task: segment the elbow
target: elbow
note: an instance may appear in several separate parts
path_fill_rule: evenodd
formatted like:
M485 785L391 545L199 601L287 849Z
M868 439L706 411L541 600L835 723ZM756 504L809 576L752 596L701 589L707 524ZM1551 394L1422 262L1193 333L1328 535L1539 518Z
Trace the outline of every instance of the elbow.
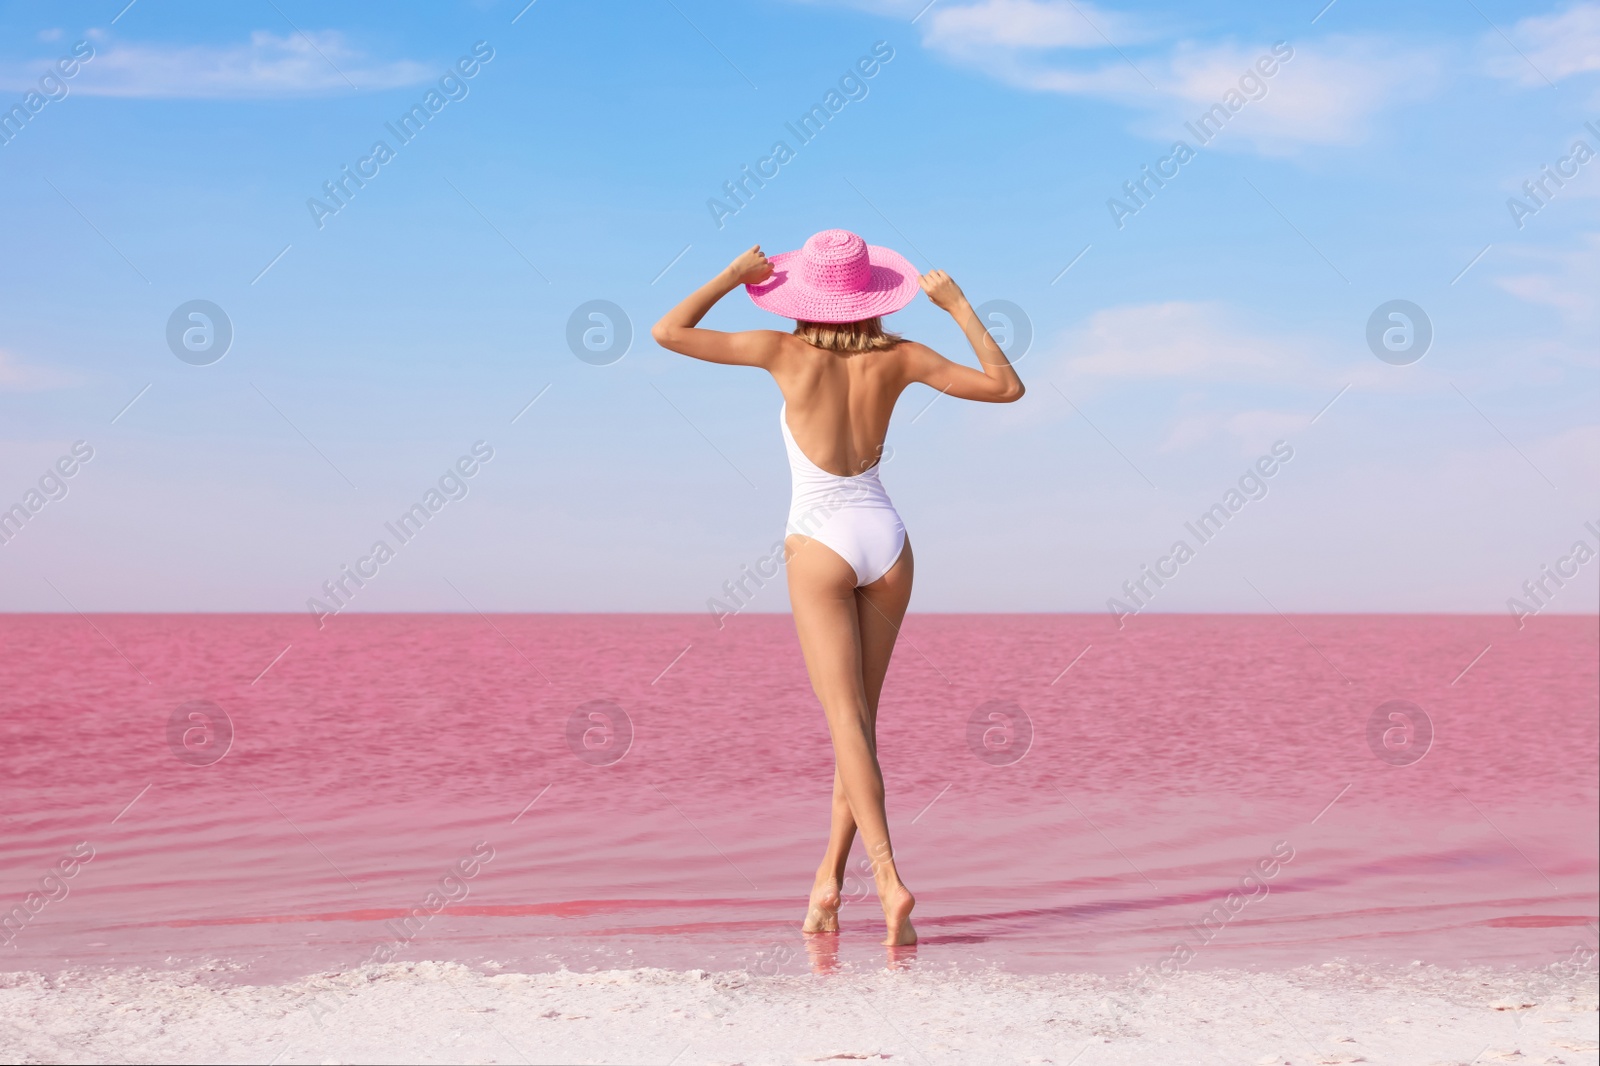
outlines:
M656 322L651 330L651 336L658 345L669 350L676 350L674 343L677 332L676 327L668 324L664 320Z
M1013 403L1021 399L1026 393L1025 387L1019 380L1005 388L997 398L997 402L1004 403Z

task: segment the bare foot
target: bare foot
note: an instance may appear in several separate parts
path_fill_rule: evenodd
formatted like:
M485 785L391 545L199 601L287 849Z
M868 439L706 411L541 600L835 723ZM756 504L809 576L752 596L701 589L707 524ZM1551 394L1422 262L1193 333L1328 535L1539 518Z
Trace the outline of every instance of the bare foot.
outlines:
M910 915L915 905L915 900L911 892L896 879L895 884L885 892L880 887L880 897L886 920L886 937L883 943L887 946L905 946L917 943L917 937L910 920Z
M829 878L815 883L810 895L807 914L801 930L806 933L839 932L838 913L841 903L839 888L835 880Z

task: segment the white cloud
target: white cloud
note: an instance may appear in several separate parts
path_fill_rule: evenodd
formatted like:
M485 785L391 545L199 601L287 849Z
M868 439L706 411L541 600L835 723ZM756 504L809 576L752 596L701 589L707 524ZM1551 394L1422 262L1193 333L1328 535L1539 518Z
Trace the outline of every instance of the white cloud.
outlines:
M1061 348L1069 354L1060 365L1066 377L1099 379L1276 380L1306 372L1305 360L1293 343L1253 333L1237 324L1218 304L1172 300L1162 303L1114 307L1095 312L1082 327L1067 337Z
M1215 143L1226 148L1240 139L1264 154L1286 154L1303 145L1350 145L1366 139L1374 115L1396 103L1421 98L1436 84L1439 65L1434 53L1418 49L1401 50L1371 38L1331 37L1304 44L1285 43L1294 50L1291 58L1281 63L1272 79L1263 79L1265 95L1244 102L1237 127L1231 123ZM1159 76L1170 103L1152 108L1156 117L1174 125L1194 118L1240 87L1240 80L1269 50L1267 46L1205 45L1183 44L1173 50Z
M1058 48L1105 48L1109 41L1133 43L1148 36L1135 20L1116 13L1102 11L1088 3L1068 3L1061 0L982 0L969 6L938 7L930 11L923 25L923 44L939 50L992 46L1031 50Z
M922 45L952 63L974 69L1021 89L1134 99L1148 89L1139 73L1120 59L1106 59L1115 54L1107 40L1131 42L1147 39L1148 33L1129 17L1102 11L1087 3L1068 4L1065 0L982 0L963 6L940 5L929 9L919 21ZM1093 61L1064 66L1051 54L1061 50L1097 52Z
M937 6L921 22L924 46L951 61L1020 88L1110 100L1146 113L1138 131L1153 137L1185 136L1182 126L1234 92L1234 100L1248 99L1239 110L1241 119L1217 145L1283 155L1306 145L1345 145L1364 140L1372 117L1384 108L1425 94L1437 82L1439 63L1434 51L1412 47L1403 50L1375 37L1330 36L1307 43L1286 42L1293 56L1285 62L1272 59L1269 41L1253 46L1185 41L1153 48L1135 48L1151 37L1146 26L1115 13L1061 0L982 0L964 6ZM1265 55L1276 73L1263 79L1251 69Z
M1494 284L1522 301L1556 308L1572 324L1593 323L1600 306L1600 232L1581 235L1579 247L1567 250L1531 249L1516 250L1515 254L1554 269L1497 277Z
M440 72L433 67L407 59L380 63L346 44L339 32L329 31L278 36L266 31L254 31L246 45L188 45L121 43L102 39L95 45L96 54L69 84L72 91L90 95L148 98L251 98L318 95L365 90L391 88L429 81ZM0 85L16 91L32 88L40 72L50 67L50 59L0 68Z
M1114 391L1139 404L1176 402L1177 412L1158 450L1165 452L1184 451L1221 437L1243 453L1257 451L1274 440L1302 431L1316 414L1349 387L1362 392L1424 391L1433 386L1414 375L1400 375L1370 356L1358 334L1332 338L1319 334L1279 334L1260 327L1223 303L1170 301L1108 308L1097 311L1048 347L1037 371L1040 381L1058 382L1065 394L1076 399ZM1209 408L1208 394L1211 385L1221 385L1228 399L1224 409ZM1038 405L1036 418L1048 417L1049 405ZM1267 405L1239 410L1240 401Z
M1109 100L1139 113L1135 132L1159 141L1178 136L1193 141L1182 125L1218 104L1274 42L1267 40L1253 44L1185 39L1175 19L1134 16L1078 0L969 0L965 3L919 0L796 0L811 3L833 2L891 17L915 18L924 47L947 61L1024 90ZM1433 93L1441 78L1443 49L1409 42L1402 48L1385 37L1334 35L1288 41L1295 54L1267 83L1266 96L1248 102L1213 147L1288 156L1310 145L1351 145L1366 139L1375 116L1386 109Z
M1519 54L1506 54L1505 41L1496 33L1485 34L1484 46L1491 50L1490 71L1497 76L1532 86L1559 81L1575 74L1600 71L1600 3L1576 3L1560 13L1523 18L1513 26L1509 35Z

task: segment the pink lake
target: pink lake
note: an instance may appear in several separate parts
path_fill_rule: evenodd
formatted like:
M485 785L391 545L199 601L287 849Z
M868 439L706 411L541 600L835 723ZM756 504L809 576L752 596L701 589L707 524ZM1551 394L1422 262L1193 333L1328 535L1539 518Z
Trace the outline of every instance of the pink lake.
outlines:
M321 631L301 615L0 615L0 911L23 910L1 937L0 970L215 966L258 982L360 965L388 943L395 959L449 960L530 970L643 966L784 972L883 959L880 916L866 890L844 908L842 936L810 941L796 932L826 829L832 755L787 616L745 615L718 630L707 615L342 615ZM880 744L901 871L918 896L916 964L1038 972L1130 970L1189 945L1193 967L1286 967L1328 960L1545 965L1595 941L1600 642L1594 617L1539 617L1522 630L1501 616L1142 616L1120 631L1105 615L911 615L880 710ZM87 847L73 877L44 882L60 860Z

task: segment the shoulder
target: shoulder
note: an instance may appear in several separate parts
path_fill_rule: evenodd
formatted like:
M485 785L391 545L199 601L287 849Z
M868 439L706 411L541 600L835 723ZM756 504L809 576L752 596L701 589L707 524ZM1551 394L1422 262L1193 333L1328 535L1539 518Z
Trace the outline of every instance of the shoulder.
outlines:
M774 359L788 358L794 344L798 339L789 334L777 330L760 329L735 332L728 335L735 349L754 362L764 364Z
M742 331L739 336L747 338L749 343L762 346L775 351L810 347L792 333L768 329Z
M944 362L944 358L932 349L921 343L904 338L900 343L889 350L910 373L925 371Z
M732 335L744 339L749 343L762 344L776 347L788 341L799 339L790 334L781 331L766 329L756 329L736 332Z

